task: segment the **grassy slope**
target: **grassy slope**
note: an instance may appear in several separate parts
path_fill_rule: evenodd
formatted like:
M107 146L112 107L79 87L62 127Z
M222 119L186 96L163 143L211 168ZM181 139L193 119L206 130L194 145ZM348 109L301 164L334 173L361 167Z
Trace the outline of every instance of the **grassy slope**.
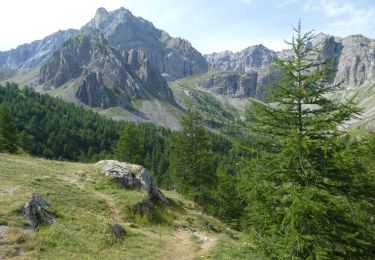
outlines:
M14 82L21 86L29 85L33 84L39 72L39 68L37 68L30 70L20 71L16 72L14 71L10 74L7 76L2 78L0 72L0 84L4 85L7 81L12 82Z
M353 121L353 127L365 130L375 131L375 84L373 83L367 83L355 88L345 88L334 96L336 98L345 102L347 98L348 99L354 98L354 100L358 105L359 107L363 109L362 113L358 119Z
M158 224L153 224L143 217L132 215L127 207L143 200L144 195L135 191L127 191L119 188L103 176L100 171L92 164L73 163L53 161L21 155L0 154L0 225L9 227L4 239L0 238L0 259L14 257L18 259L194 259L202 257L206 259L250 259L254 258L249 250L249 246L242 234L228 229L220 222L212 217L202 214L195 204L184 199L176 193L164 191L167 197L173 201L169 207L159 212L163 220ZM37 231L30 233L23 231L24 220L20 214L19 210L30 197L31 192L39 194L52 204L52 211L58 216L57 222L51 225L39 227ZM119 221L127 231L125 238L121 240L115 239L107 225ZM87 176L81 177L75 173L85 171Z
M184 78L173 82L169 84L178 103L185 107L192 107L198 109L201 113L204 119L209 123L213 121L216 125L210 127L212 128L221 129L229 126L233 128L234 126L241 127L239 119L243 119L246 106L248 102L248 99L233 98L206 91L198 87L198 82L205 79L222 72L214 71L210 71L205 74Z

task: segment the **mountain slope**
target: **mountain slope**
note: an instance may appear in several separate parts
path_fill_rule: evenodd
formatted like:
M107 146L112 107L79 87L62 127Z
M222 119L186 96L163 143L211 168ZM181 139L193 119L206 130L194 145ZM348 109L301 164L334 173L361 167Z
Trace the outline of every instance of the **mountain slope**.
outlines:
M174 192L163 191L169 200L169 206L157 209L155 213L159 216L157 225L147 218L139 215L132 215L128 207L142 201L144 197L141 193L120 189L114 184L106 179L96 166L88 164L60 162L34 158L26 156L12 156L0 153L1 158L0 163L0 179L5 180L0 183L0 240L0 258L45 259L81 259L85 258L94 259L167 259L195 259L202 256L215 259L246 259L254 258L242 234L229 229L217 220L203 214L193 202L185 200L181 196ZM51 204L52 210L57 216L57 222L51 225L40 226L36 231L32 232L25 230L23 217L18 213L23 204L28 200L32 192L39 194ZM108 226L115 222L119 222L125 229L125 237L121 239L116 239Z
M35 41L29 44L25 44L21 45L14 49L4 52L0 52L0 69L4 70L8 70L29 69L39 66L45 62L53 52L62 46L64 42L78 33L78 30L71 29L63 31L59 31L44 38L44 39Z
M217 69L222 72L211 73L207 73L197 85L200 88L215 93L232 97L246 98L250 97L262 100L267 91L268 87L271 82L280 78L281 73L275 69L272 63L276 57L283 59L290 57L290 50L285 50L281 52L274 52L260 45L250 47L238 53L227 52L205 55L210 67ZM372 91L375 80L375 40L370 39L360 35L354 35L344 38L337 37L320 33L316 37L310 44L316 46L322 51L316 58L321 58L325 59L334 58L332 66L336 71L332 84L340 84L343 88L341 92L334 95L341 99L354 97L358 102L359 106L364 109L364 114L361 120L367 124L374 121L375 117L373 110L375 97L375 93Z
M151 66L147 58L143 52L136 50L120 53L108 46L107 42L96 29L82 32L77 36L66 42L63 47L56 51L50 59L41 67L39 77L39 84L48 89L50 87L57 88L68 82L73 82L75 89L75 97L90 107L99 107L104 109L115 106L120 106L126 108L131 108L131 98L147 99L151 97L151 93L158 95L171 103L174 102L173 96L166 82L156 69Z
M321 33L320 32L310 44L318 47L321 51L320 57L324 59L334 58L333 67L337 70L333 84L340 84L347 88L352 88L367 84L375 81L375 40L370 39L360 35L353 35L345 38L341 38ZM249 72L258 71L271 65L275 58L283 59L290 56L290 50L284 50L281 52L274 52L261 45L255 45L237 53L227 52L204 55L210 67L221 71L242 73ZM268 71L272 74L272 69Z
M159 69L160 73L164 74L168 80L173 80L189 76L206 72L208 67L206 61L203 57L188 41L178 38L174 38L164 31L155 28L152 23L140 17L134 17L129 10L122 8L108 13L104 8L99 8L94 18L85 25L83 29L91 28L98 29L108 41L111 47L121 52L133 49L142 50L149 59L152 65Z
M204 55L209 65L210 69L215 69L223 71L242 72L250 72L254 71L271 64L276 57L277 57L277 53L273 51L268 49L261 44L257 45L251 46L239 52L235 53L230 51L226 51L219 53L215 53Z

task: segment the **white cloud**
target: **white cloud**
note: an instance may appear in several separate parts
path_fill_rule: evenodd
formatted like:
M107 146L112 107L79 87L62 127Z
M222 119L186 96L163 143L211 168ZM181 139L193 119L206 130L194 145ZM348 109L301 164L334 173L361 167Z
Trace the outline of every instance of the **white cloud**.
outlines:
M366 31L370 33L373 29L375 25L375 9L372 7L359 6L358 2L349 1L345 0L321 0L318 2L308 2L304 7L305 12L318 12L323 13L326 17L330 19L326 25L327 29L337 34L351 34L356 33L359 31Z

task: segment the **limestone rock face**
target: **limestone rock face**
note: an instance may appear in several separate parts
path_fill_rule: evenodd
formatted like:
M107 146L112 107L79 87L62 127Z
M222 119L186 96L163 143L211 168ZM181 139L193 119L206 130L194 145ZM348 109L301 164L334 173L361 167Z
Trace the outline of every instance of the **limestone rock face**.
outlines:
M42 64L51 56L53 52L62 46L64 42L78 33L78 30L70 29L63 31L59 31L53 34L46 37L42 40L35 41L29 44L25 44L21 45L14 49L4 52L0 52L0 69L9 69L13 70L22 69L28 69L33 68Z
M223 71L241 72L245 73L248 72L255 71L268 65L270 65L277 56L277 53L273 51L268 49L262 45L257 45L246 48L242 51L235 53L228 51L204 55L211 69L217 69Z
M46 210L51 207L50 204L37 194L32 194L30 201L25 204L23 208L23 214L25 218L30 224L31 227L34 228L41 224L51 224L55 222L55 216L51 213Z
M256 97L257 79L258 74L254 72L243 74L233 72L229 73L216 74L209 78L198 82L198 86L216 93L232 97Z
M214 53L205 56L210 68L226 72L221 75L213 77L205 82L199 84L201 87L209 89L217 93L237 97L253 97L261 99L267 91L268 86L271 82L276 80L281 77L280 71L270 69L275 58L284 59L288 59L293 55L291 50L284 50L280 52L274 52L261 45L257 45L248 48L240 52L234 53L228 51L220 53ZM342 85L347 88L355 88L367 84L375 82L375 41L367 38L361 35L355 35L344 38L335 37L321 33L320 32L310 44L310 46L316 46L322 52L314 58L325 60L334 57L332 67L337 70L334 79L332 83ZM248 72L254 73L250 78L257 79L254 85L254 81L249 79L251 83L246 84L242 79L249 78ZM247 89L252 91L242 91Z
M246 73L230 72L217 73L209 77L204 77L198 81L198 87L208 90L212 92L231 97L238 98L246 98L250 97L262 100L265 96L267 92L270 82L276 80L281 77L281 72L277 70L265 69L263 70L254 71Z
M208 68L207 62L201 54L186 40L172 37L167 33L154 27L152 23L140 17L135 17L129 10L122 8L108 13L104 8L99 8L94 18L85 25L82 30L93 28L98 30L103 33L104 37L109 43L111 47L121 52L133 49L140 50L145 53L152 65L169 80L173 80L189 76L206 72Z
M127 162L121 162L114 160L103 160L96 163L96 165L102 169L105 176L111 177L113 181L121 187L129 189L136 189L142 192L148 192L148 200L162 203L166 202L166 199L159 189L156 186L152 177L146 168L140 165L125 163Z
M174 99L165 79L161 76L157 70L152 67L148 59L142 51L134 50L119 52L110 47L108 43L99 32L95 30L83 32L67 41L62 48L55 52L45 65L41 66L39 77L39 84L43 85L45 89L52 88L57 88L74 79L76 88L75 95L81 102L91 107L99 107L104 109L114 106L120 106L126 108L130 107L130 100L135 97L143 99L147 99L150 95L149 93L156 93L173 104Z

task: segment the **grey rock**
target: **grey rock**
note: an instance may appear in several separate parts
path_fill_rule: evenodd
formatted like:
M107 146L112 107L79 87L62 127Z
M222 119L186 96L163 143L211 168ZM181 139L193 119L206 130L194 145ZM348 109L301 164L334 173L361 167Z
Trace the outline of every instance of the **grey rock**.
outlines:
M236 98L246 98L250 97L258 99L263 100L269 90L269 86L270 82L277 80L281 77L281 72L278 70L273 70L271 66L269 66L259 70L246 73L230 72L216 73L209 77L203 77L197 82L198 87L208 90L212 92L231 97Z
M267 92L272 81L275 81L281 77L281 72L271 68L275 58L284 59L292 58L293 54L291 50L284 50L280 52L276 52L269 50L261 45L256 45L237 53L227 52L215 53L204 56L209 64L210 68L226 72L232 72L232 74L224 73L219 76L215 76L199 84L200 87L205 88L217 93L234 97L254 97L260 99L264 97ZM367 38L361 35L355 35L344 38L335 37L321 33L316 35L315 39L308 46L316 46L321 53L311 58L326 60L330 58L334 58L332 66L336 71L336 73L332 83L342 85L347 88L355 88L367 84L375 82L375 41ZM245 73L250 71L254 74L250 77ZM247 82L240 79L249 78ZM257 78L255 86L253 79Z
M120 224L116 222L116 223L111 224L110 227L112 230L116 238L122 238L125 234L125 230Z
M128 207L133 213L144 216L145 215L150 215L150 206L148 201L144 201L137 203L134 205Z
M71 29L63 31L59 31L40 40L35 41L29 44L25 44L21 45L14 49L8 51L0 52L0 69L9 69L13 70L22 69L28 69L33 68L39 66L45 62L50 57L53 52L62 46L64 42L78 33L78 30Z
M120 106L126 108L131 106L131 98L148 99L152 92L173 104L175 103L173 95L166 81L155 68L153 68L148 59L142 51L134 50L124 51L121 53L110 47L108 43L98 30L86 30L68 41L41 67L39 77L39 84L43 85L45 89L60 87L71 80L75 81L76 89L75 96L82 102L90 107L99 107L104 109L114 106Z
M233 72L231 73L226 73L216 74L211 77L207 79L202 79L198 82L198 86L216 93L232 97L237 97L241 98L246 97L255 97L256 93L257 83L257 76L258 76L256 72L254 72L243 74Z
M154 27L152 23L140 17L135 17L129 10L122 8L108 13L104 8L99 8L94 18L81 28L83 31L94 28L100 31L108 41L111 47L121 52L133 49L140 50L145 53L152 65L159 70L159 74L165 75L169 81L197 74L205 73L208 68L207 62L201 54L186 40L179 38L173 38L167 33Z
M222 71L241 72L245 73L255 71L271 64L277 56L277 53L273 51L268 49L264 46L262 44L253 46L247 48L242 51L235 53L228 51L217 53L209 54L204 56L209 64L210 69L217 69Z
M22 211L25 218L29 223L32 228L36 228L38 225L43 224L51 224L55 222L55 216L46 209L51 208L50 204L41 197L38 195L33 193L31 197L30 201L25 204Z
M111 177L113 181L121 187L129 189L136 189L142 192L147 192L149 201L159 202L163 203L166 202L166 198L156 186L152 177L147 169L140 165L132 164L124 162L120 162L115 160L104 160L96 163L96 165L102 169L105 176Z

